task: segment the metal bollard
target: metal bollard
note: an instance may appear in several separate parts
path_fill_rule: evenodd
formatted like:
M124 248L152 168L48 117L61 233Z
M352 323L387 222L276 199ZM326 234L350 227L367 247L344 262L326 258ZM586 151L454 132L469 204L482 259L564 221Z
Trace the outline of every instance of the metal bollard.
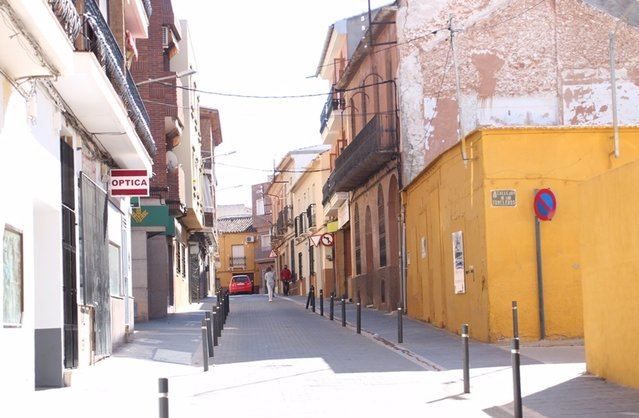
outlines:
M202 343L203 364L203 368L205 372L208 371L209 367L208 349L207 338L207 332L206 323L205 319L202 319L201 329Z
M512 310L513 330L513 338L519 338L518 321L518 305L517 301L512 301Z
M216 308L214 306L212 314L212 324L213 344L214 346L218 346L218 341L219 321Z
M316 303L315 290L314 286L311 286L311 304L312 312L315 313L316 309Z
M323 289L320 289L319 293L320 311L320 315L323 316L324 316L324 302Z
M514 401L513 405L514 409L514 418L522 418L523 414L522 408L521 387L520 362L520 347L518 338L513 338L511 345L511 351L513 374L513 383Z
M168 378L159 378L158 381L159 403L159 418L169 418L169 409L168 386Z
M342 327L345 327L346 325L346 309L345 300L343 297L341 301L342 321Z
M403 312L402 307L398 307L397 309L398 327L398 343L403 343Z
M305 309L308 309L310 304L311 298L311 290L309 290L307 297L307 299Z
M357 302L357 307L356 326L356 330L357 334L361 334L361 303L359 302Z
M330 296L329 313L329 318L332 322L334 319L334 295L332 292Z
M208 312L205 312L205 317L207 332L207 336L208 352L210 357L212 357L213 351L212 329L211 316L211 312L206 311Z
M468 324L463 324L461 332L463 351L463 373L464 389L464 393L470 393L470 388L469 365L469 329Z
M225 302L226 302L225 309L226 313L225 315L227 318L230 313L230 295L228 292L226 293Z
M226 320L225 315L225 307L224 309L225 303L225 296L222 296L222 300L220 309L221 317L221 330L225 329L224 328L224 325Z

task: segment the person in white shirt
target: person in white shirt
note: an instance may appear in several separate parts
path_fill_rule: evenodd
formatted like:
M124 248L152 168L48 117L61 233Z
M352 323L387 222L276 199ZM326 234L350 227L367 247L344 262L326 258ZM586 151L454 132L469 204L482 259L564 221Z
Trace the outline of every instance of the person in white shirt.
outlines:
M269 266L266 271L264 275L264 279L266 283L268 291L269 302L272 302L273 298L275 283L275 275L270 266Z

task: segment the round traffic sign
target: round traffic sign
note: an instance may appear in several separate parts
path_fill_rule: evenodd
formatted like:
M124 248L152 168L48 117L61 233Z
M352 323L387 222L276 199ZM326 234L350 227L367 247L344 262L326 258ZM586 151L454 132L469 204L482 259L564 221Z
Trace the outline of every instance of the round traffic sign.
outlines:
M535 214L537 218L544 221L552 219L556 212L557 207L557 203L556 198L553 192L549 189L540 189L536 194L534 200L534 208Z
M334 242L334 238L332 233L324 233L321 237L321 241L322 245L327 246L333 246Z

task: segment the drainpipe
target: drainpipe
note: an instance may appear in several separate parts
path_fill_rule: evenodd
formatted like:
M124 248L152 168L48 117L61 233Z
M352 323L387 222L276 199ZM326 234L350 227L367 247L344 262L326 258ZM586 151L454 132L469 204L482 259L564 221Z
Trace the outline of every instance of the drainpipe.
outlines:
M611 82L612 104L612 109L614 148L614 157L618 159L620 155L619 150L619 126L618 122L617 99L616 66L616 53L615 49L616 45L616 29L613 33L612 30L609 35L610 41L610 70Z

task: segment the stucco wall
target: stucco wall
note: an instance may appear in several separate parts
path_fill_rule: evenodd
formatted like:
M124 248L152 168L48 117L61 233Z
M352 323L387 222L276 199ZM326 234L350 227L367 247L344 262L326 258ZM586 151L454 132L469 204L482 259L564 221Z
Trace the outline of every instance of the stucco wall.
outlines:
M636 180L639 176L639 163L634 163L605 174L583 184L581 188L581 241L583 278L585 347L588 371L620 384L639 387L639 363L635 360L639 350L639 326L637 320L639 313L639 283L636 278L639 267L639 224L636 219L639 208Z
M606 125L612 122L609 59L609 32L614 29L617 19L578 0L553 0L533 4L520 0L434 0L427 2L401 1L397 19L400 60L398 74L401 109L404 179L406 184L439 155L458 141L458 108L453 60L447 27L450 16L454 16L453 27L463 31L455 33L455 46L460 76L463 129L467 133L480 126ZM634 110L639 102L639 31L622 23L618 29L617 62L619 120L623 124L638 124L639 116Z
M408 314L457 332L461 323L470 321L471 331L476 338L493 341L512 336L511 301L519 302L520 336L525 339L539 339L539 319L533 201L534 189L551 188L558 199L558 211L552 221L542 222L541 228L546 334L548 338L570 338L583 336L582 260L587 259L581 252L580 235L584 229L580 184L615 167L619 167L639 159L639 130L633 128L621 129L623 151L620 159L611 158L610 128L581 128L523 129L486 130L470 136L468 152L472 158L464 169L458 145L445 153L411 184L406 193L407 214L408 270ZM465 268L474 270L466 274L467 295L453 294L451 233L457 230L464 231ZM503 189L516 191L517 202L515 207L492 206L491 191ZM422 258L421 237L427 237L426 257Z

